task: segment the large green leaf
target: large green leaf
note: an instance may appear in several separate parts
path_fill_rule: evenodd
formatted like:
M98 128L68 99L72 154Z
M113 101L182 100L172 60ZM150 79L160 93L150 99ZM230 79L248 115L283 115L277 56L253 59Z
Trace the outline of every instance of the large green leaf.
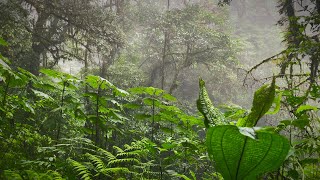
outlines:
M77 79L77 78L69 74L55 70L51 69L41 69L40 71L41 73L53 78L64 79Z
M275 170L281 166L287 155L290 148L289 141L285 138L279 135L269 131L256 131L254 136L251 136L252 132L244 133L242 132L253 128L240 128L230 125L225 125L221 126L210 127L207 132L207 137L206 141L209 155L215 162L217 170L223 175L224 179L229 180L256 179L260 175L267 172ZM240 133L239 128L243 131ZM251 134L248 136L243 134ZM255 136L255 139L251 138Z
M239 120L237 124L237 126L242 127L254 127L257 123L260 118L266 113L267 113L270 108L272 105L275 95L275 78L273 78L271 85L265 85L260 88L255 92L252 106L251 111L248 116Z
M86 79L85 82L90 86L95 89L105 90L110 89L112 89L116 96L125 96L129 95L129 93L122 89L118 88L109 81L106 79L99 76L89 75L85 77L87 78Z
M135 87L130 89L129 88L129 92L133 94L145 94L151 96L155 96L163 98L163 99L171 102L175 102L176 100L176 98L170 94L166 93L164 90L152 87Z
M213 105L210 99L205 86L205 83L200 77L199 82L199 89L200 87L199 97L197 101L197 106L198 110L202 113L205 119L204 118L204 123L206 127L207 128L211 126L216 125L226 124L225 118L223 114L216 108Z

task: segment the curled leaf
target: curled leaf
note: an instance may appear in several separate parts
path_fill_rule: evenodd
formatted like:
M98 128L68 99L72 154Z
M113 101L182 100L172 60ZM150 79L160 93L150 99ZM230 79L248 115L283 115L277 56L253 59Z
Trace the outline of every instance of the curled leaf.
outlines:
M225 118L223 114L216 108L213 105L210 99L206 89L205 87L205 83L200 77L199 82L199 89L200 87L199 97L197 101L197 106L198 110L202 113L205 119L204 118L204 123L207 129L208 128L215 125L227 124L226 123Z

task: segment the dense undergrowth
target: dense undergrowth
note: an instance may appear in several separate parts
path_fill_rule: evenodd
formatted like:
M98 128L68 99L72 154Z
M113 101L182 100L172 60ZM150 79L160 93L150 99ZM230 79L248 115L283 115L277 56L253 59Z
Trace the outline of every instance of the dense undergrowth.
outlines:
M265 85L256 91L250 112L237 106L225 108L223 112L213 106L206 90L204 81L200 79L200 91L197 106L200 113L192 114L183 109L176 98L162 90L152 87L137 87L126 90L119 89L106 79L92 75L80 78L51 69L42 69L39 78L24 69L10 67L10 61L1 55L0 68L0 91L1 97L0 118L0 175L1 179L167 179L236 179L252 179L256 178L277 179L318 179L320 175L317 169L319 165L319 119L318 115L319 107L300 102L306 98L297 96L294 89L282 90L276 86L275 77L270 85ZM291 119L279 120L277 126L260 128L254 127L264 114L276 114L280 109L281 103L300 106L293 112L296 116ZM307 97L313 100L319 99L319 86L314 84Z

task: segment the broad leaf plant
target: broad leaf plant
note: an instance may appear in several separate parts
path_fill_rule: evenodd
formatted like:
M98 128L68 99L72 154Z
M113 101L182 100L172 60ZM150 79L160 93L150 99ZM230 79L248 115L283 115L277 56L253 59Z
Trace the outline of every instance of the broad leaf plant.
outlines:
M255 179L267 172L277 170L285 160L290 149L290 143L286 138L280 135L275 131L269 128L259 128L255 126L260 118L268 112L274 101L275 95L275 78L273 78L271 85L265 85L256 91L254 95L253 105L249 114L243 118L239 118L236 126L228 124L223 115L218 109L214 107L209 97L205 86L205 82L200 78L200 89L199 98L197 102L198 109L204 115L204 122L207 129L206 141L209 157L214 161L216 169L220 172L224 179L229 180L236 180Z

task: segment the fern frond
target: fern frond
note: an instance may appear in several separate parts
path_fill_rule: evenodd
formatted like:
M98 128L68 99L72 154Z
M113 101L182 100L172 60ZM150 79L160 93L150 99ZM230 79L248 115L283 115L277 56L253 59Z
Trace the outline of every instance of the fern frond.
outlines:
M141 145L137 144L136 145L134 141L132 144L132 145L125 144L124 147L125 149L124 150L125 152L134 151L140 150L141 152L142 148Z
M9 170L5 170L4 173L4 177L11 180L23 180L23 179L20 175L20 174L14 171Z
M99 172L101 172L106 168L104 162L98 157L94 155L88 153L84 156L87 156L89 160L93 162L94 165L98 171Z
M46 174L49 174L51 178L52 176L53 180L63 180L64 179L61 174L56 171L49 170L49 172L48 170Z
M141 173L144 175L153 176L159 176L161 172L150 171L148 170Z
M132 152L125 152L119 153L115 156L119 159L120 158L135 158L140 157L139 151L134 151Z
M129 173L130 172L128 168L122 167L117 167L107 168L105 164L101 158L100 158L95 155L89 154L87 153L86 155L88 158L93 164L99 173L101 173L109 177L112 177L112 175L117 174L125 173ZM113 160L112 162L116 163L114 164L124 162L124 161L119 161ZM129 162L130 161L125 161L127 162Z
M91 176L92 176L90 172L87 167L80 163L76 161L69 158L67 161L73 166L73 170L74 169L78 172L78 176L81 176L81 179L86 180L91 180Z
M116 159L116 156L115 156L110 152L100 148L99 147L98 152L99 152L105 157L107 157L105 158L109 161L111 161Z
M95 146L91 140L86 138L61 138L59 142L61 143L55 145L51 147L43 147L39 149L42 151L60 151L64 153L71 153L67 151L72 151L76 149L78 150L82 150L80 151L90 153L94 155L99 147ZM73 148L70 148L71 147Z
M100 172L106 175L118 174L125 173L130 173L129 169L128 168L120 167L117 167L113 168L106 168L102 170L104 171Z
M113 160L108 163L108 166L112 167L113 166L121 164L139 164L140 162L138 159L134 158L127 158L123 159L117 159Z
M123 153L124 152L121 148L117 146L113 146L113 147L116 151L118 155L118 153Z
M127 144L124 145L125 150L123 151L128 151L126 150L133 148L133 147ZM129 151L130 151L131 150L129 150Z
M28 179L40 179L41 174L39 177L39 174L36 172L31 170L27 170L23 171L27 174Z
M35 171L31 170L23 170L25 171L21 172L22 176L17 172L8 170L6 171L4 171L4 177L7 179L13 180L32 179L38 180L42 179L49 180L63 180L62 176L57 172L55 171L50 170L45 173L39 173ZM21 177L23 176L24 178Z

